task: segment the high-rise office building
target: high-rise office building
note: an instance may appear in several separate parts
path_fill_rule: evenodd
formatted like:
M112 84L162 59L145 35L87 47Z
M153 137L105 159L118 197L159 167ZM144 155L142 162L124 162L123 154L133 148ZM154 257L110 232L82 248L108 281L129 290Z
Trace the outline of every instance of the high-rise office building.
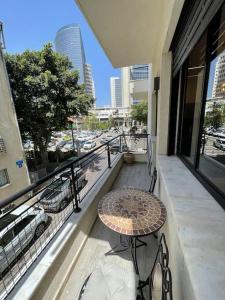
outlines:
M122 106L125 107L130 107L131 105L130 85L130 67L123 67L121 70L121 84L122 102Z
M144 80L148 79L149 75L149 65L145 64L140 64L142 65L134 65L130 67L130 80Z
M111 77L110 80L111 99L111 106L114 107L122 107L122 103L121 86L121 81L119 77Z
M80 84L85 83L85 75L84 77L86 59L85 58L85 54L82 39L80 28L77 24L71 24L65 26L58 30L56 34L55 41L55 45L56 51L67 56L71 62L74 69L79 71L79 82Z
M215 74L212 93L212 98L217 98L217 97L221 98L225 98L225 52L224 50L218 58L215 69Z
M95 100L95 89L92 73L92 66L89 64L85 64L85 71L84 75L85 79L86 89L87 94L94 98Z
M71 62L74 70L79 70L79 79L78 84L85 84L87 94L95 99L95 89L94 82L92 74L92 69L91 65L86 63L85 53L83 45L82 37L81 32L79 25L75 24L71 24L65 26L58 30L56 34L55 41L55 45L56 51L67 56Z

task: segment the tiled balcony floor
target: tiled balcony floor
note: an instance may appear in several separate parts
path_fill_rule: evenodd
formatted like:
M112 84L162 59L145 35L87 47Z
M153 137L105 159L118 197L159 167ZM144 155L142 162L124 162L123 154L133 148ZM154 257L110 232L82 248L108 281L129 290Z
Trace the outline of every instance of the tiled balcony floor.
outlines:
M108 251L119 242L119 235L109 229L98 219L97 220L84 247L80 256L61 294L59 299L63 300L78 299L78 296L83 283L89 274L94 270L97 265L108 262L118 264L124 270L124 274L130 274L134 281L134 284L137 286L138 279L135 273L132 261L131 256L128 252L119 255L109 256L104 255ZM132 186L142 188L147 190L149 186L149 177L147 172L147 168L145 164L136 164L132 166L123 166L118 177L113 186L112 189L120 188L124 186ZM138 248L137 253L140 275L141 280L146 279L149 274L152 267L157 247L157 241L153 236L149 236L142 239L148 243L147 247ZM100 283L99 288L104 288Z

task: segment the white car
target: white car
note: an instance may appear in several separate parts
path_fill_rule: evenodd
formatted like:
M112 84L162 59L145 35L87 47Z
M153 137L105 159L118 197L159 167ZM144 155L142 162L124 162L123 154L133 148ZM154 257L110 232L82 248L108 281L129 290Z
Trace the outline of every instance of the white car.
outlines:
M216 141L214 141L213 146L223 151L225 151L225 139L224 138L222 139L216 139Z
M0 218L0 273L2 273L16 258L19 254L21 254L25 247L27 247L32 240L40 237L45 230L48 220L48 216L43 209L35 206L31 207L27 205L22 205L11 212Z
M24 150L30 151L34 149L34 145L33 141L28 140L25 144L24 142L24 146L23 144L24 147Z
M54 151L52 152L56 151L56 146L55 142L50 142L48 145L48 151Z
M79 137L78 135L76 139L79 141L87 141L88 140L88 136L86 135L79 135Z
M92 141L89 141L85 142L85 144L83 146L84 151L85 150L89 150L95 147L96 146L96 142Z
M68 169L62 173L58 174L55 178L56 178L39 196L40 204L45 211L52 212L57 212L61 211L66 208L66 207L70 201L72 201L73 192L72 194L71 176L71 171L72 170ZM82 169L76 168L74 168L75 179L76 181L77 192L81 191L83 189L87 182L86 177Z
M225 130L223 129L218 129L212 134L217 137L225 138Z

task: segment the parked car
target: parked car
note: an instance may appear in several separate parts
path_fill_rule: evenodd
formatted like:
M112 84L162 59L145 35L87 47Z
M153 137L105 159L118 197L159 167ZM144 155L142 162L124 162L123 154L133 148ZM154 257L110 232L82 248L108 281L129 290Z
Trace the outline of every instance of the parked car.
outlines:
M216 141L214 141L213 146L223 151L225 151L225 139L216 139Z
M66 143L66 141L62 141L60 142L56 145L56 149L62 149Z
M109 141L108 140L105 136L105 138L101 138L100 143L103 144Z
M101 137L100 143L103 144L113 139L114 136L110 135L108 135L106 136L102 138Z
M24 150L30 151L34 149L34 145L33 141L28 140L25 144L24 142L23 148L24 146Z
M72 140L68 140L65 144L61 150L64 152L71 151L75 149L76 149L76 144L75 142L73 146L73 141Z
M29 244L32 240L40 237L44 231L46 227L48 220L48 216L43 209L35 206L31 207L27 205L22 205L16 209L8 214L0 218L0 273L2 273L17 257Z
M56 151L56 147L55 142L50 142L48 145L48 151Z
M44 209L45 211L54 212L58 212L64 209L72 199L73 197L72 188L72 179L71 170L69 169L56 176L54 181L39 195L40 204ZM75 178L76 182L77 192L81 191L83 189L87 182L86 177L82 169L76 168L74 168Z
M85 142L85 144L83 146L84 151L85 150L89 150L95 147L96 146L96 142L92 141L89 141Z
M86 135L79 135L78 137L77 135L77 140L80 141L87 141L88 140L88 136Z
M113 144L110 148L110 153L112 154L120 152L120 144ZM124 152L128 151L128 149L126 145L124 143L122 146L122 152Z
M225 130L223 129L217 129L217 130L213 132L213 136L218 137L225 138Z

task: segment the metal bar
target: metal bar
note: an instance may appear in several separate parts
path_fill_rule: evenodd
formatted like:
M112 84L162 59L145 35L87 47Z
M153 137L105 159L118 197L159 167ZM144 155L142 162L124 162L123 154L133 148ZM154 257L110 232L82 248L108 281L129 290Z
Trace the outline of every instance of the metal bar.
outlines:
M108 164L108 168L111 168L111 160L110 153L109 142L107 148Z
M73 190L75 203L74 212L78 213L79 211L80 213L81 209L79 206L78 201L78 196L77 198L78 192L76 184L74 172L74 168L72 164L71 168L72 180L72 182Z
M120 153L122 153L122 136L120 134Z

